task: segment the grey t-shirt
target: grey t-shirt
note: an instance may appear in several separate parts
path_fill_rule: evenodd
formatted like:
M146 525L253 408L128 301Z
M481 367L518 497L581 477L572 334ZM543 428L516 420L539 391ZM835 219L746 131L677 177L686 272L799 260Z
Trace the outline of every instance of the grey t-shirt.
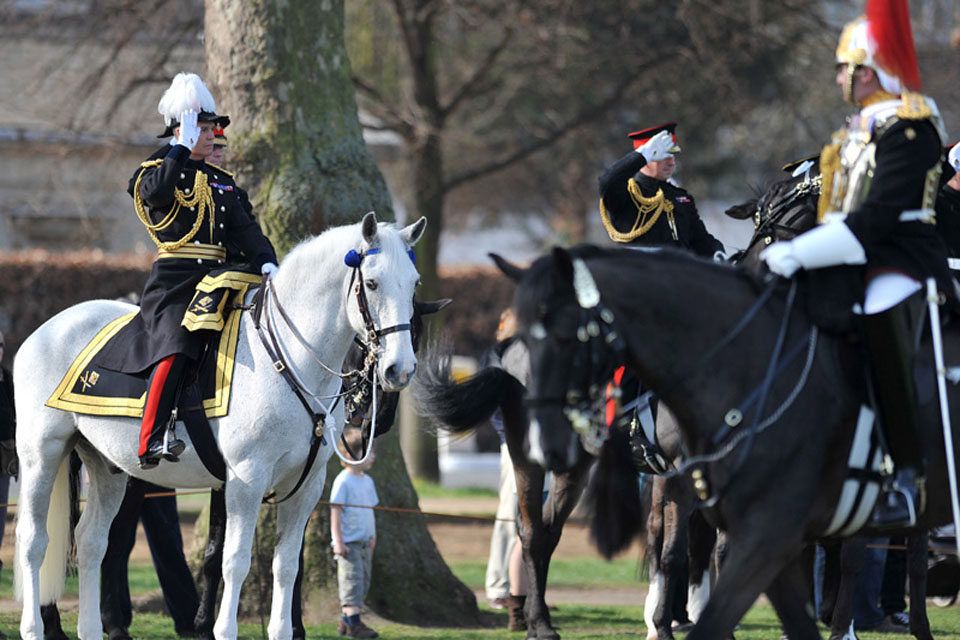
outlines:
M344 543L370 540L376 535L374 510L368 507L376 506L379 501L373 480L368 474L356 475L344 469L336 477L331 489L330 502L362 506L348 506L342 507L343 512L342 523L342 537Z

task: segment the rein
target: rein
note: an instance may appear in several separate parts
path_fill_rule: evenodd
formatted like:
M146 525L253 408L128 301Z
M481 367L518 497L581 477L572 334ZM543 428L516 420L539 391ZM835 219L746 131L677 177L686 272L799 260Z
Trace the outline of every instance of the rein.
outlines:
M363 283L361 265L364 255L379 253L380 248L372 248L361 254L352 250L345 256L345 263L352 268L350 287L356 297L359 311L365 326L366 340L360 341L366 349L363 369L343 373L328 366L320 359L296 327L280 303L271 280L267 277L253 300L254 324L263 346L273 363L273 369L283 377L309 416L313 425L309 449L304 468L294 487L282 499L276 499L276 493L272 492L262 499L264 504L276 504L286 501L296 493L305 481L316 460L320 447L326 444L325 432L327 418L336 407L340 399L351 393L365 380L371 380L374 412L371 422L371 432L370 443L363 457L359 459L349 460L334 446L334 451L346 464L359 465L366 461L372 451L376 420L376 379L375 368L381 349L380 337L410 329L410 323L396 325L378 330L373 319ZM361 382L332 395L322 395L314 392L305 385L284 355L282 345L276 333L277 322L274 311L278 313L286 326L299 343L323 369L345 381L359 374ZM307 396L317 401L321 408L319 412L313 410ZM333 404L326 406L322 400L334 399ZM342 430L339 438L346 444Z

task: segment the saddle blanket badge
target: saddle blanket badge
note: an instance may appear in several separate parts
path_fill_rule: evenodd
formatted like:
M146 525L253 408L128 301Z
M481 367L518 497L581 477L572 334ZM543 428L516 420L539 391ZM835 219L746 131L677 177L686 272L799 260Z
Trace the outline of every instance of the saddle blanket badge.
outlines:
M101 376L98 372L91 370L87 370L80 376L79 381L81 384L81 392L85 392L87 388L95 386Z

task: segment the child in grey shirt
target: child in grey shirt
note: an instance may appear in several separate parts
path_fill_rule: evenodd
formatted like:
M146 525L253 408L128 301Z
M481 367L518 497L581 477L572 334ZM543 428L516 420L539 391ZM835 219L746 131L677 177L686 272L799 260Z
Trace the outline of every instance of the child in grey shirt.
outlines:
M339 634L354 638L375 638L379 635L360 620L360 613L370 586L372 559L376 541L375 517L372 507L379 503L373 479L365 473L371 467L375 457L372 449L367 460L361 464L353 465L340 461L344 468L335 479L331 491L331 528L332 546L338 565L338 584L342 615L338 627ZM348 453L342 441L337 444L348 459L352 459L351 452L361 459L364 453L359 430L349 428L344 435L350 450Z

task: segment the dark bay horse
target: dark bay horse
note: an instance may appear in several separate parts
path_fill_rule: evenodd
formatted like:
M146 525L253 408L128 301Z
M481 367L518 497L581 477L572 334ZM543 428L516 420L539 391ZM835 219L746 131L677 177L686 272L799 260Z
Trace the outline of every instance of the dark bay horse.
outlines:
M525 345L518 341L501 345L502 357L460 382L453 382L446 357L435 349L428 349L412 389L420 412L434 421L440 429L453 433L466 433L489 419L498 408L502 413L506 443L513 464L517 486L520 534L528 586L526 613L528 637L543 640L557 638L544 597L550 561L565 523L583 493L592 463L597 459L583 503L591 510L591 538L603 556L608 558L625 549L648 521L648 550L651 563L651 587L645 610L650 638L670 639L675 597L687 584L677 585L678 567L686 564L688 529L683 526L663 527L664 522L687 523L694 500L675 500L686 488L680 483L656 484L648 520L638 490L638 480L624 432L614 431L594 457L577 439L578 457L575 465L554 473L546 504L542 500L545 471L529 457L525 444L529 425L524 400L529 367ZM691 546L690 583L702 589L708 578L714 528L701 519L695 519L689 535L698 543ZM682 445L675 421L668 411L661 412L656 425L658 439L668 459L680 459Z
M688 639L726 637L761 593L766 592L792 640L819 638L799 557L804 542L822 537L829 527L847 475L847 460L864 396L858 350L844 339L818 332L802 309L789 307L791 295L771 294L760 282L741 271L671 251L603 250L586 246L572 251L557 249L525 270L498 260L501 269L519 283L515 297L521 337L530 349L532 420L528 438L531 455L548 468L562 470L579 461L569 453L576 436L564 412L571 395L588 395L611 374L613 363L622 358L674 412L692 456L686 463L710 521L728 533L730 549L710 600ZM946 523L951 519L946 466L936 397L922 397L923 429L921 437L928 466L928 504L914 531ZM960 327L945 326L945 350L948 363L960 360ZM926 339L919 354L928 378L933 368L930 345ZM954 404L960 392L950 389Z

